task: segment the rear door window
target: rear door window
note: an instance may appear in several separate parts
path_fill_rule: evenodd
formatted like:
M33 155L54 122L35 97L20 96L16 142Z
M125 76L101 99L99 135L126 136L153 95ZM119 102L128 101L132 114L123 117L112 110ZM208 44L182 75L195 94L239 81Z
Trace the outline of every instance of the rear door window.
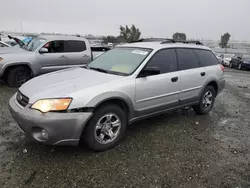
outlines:
M72 40L70 41L64 41L64 51L67 52L81 52L86 50L86 45L84 41L76 41Z
M173 49L166 49L158 52L150 59L148 65L147 63L146 67L157 67L161 70L160 71L161 74L166 73L177 71L177 66L175 50Z
M195 55L191 49L179 48L177 49L176 49L178 57L178 69L181 70L185 70L197 68L199 67L199 62Z
M214 54L210 51L206 50L202 50L198 49L197 50L193 50L193 51L197 57L201 65L201 67L216 65L218 64L218 61Z

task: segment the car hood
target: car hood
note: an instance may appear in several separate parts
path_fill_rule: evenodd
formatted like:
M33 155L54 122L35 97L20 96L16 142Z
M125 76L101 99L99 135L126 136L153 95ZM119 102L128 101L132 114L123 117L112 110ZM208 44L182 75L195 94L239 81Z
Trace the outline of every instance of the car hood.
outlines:
M18 45L22 47L23 46L26 44L18 38L17 37L13 37L9 35L8 34L8 38L11 39L15 40L15 41Z
M40 99L48 98L52 98L71 97L71 94L80 90L88 89L94 87L109 83L109 82L113 82L118 80L124 78L123 76L114 75L95 71L82 68L74 68L55 72L37 77L27 82L21 86L19 90L30 99L30 103L33 103Z
M232 58L224 58L224 60L229 61L231 61Z
M0 56L3 54L15 53L26 52L24 49L16 47L4 47L0 48Z
M4 60L1 63L1 64L6 63L11 63L28 62L32 62L34 60L35 56L36 55L32 52L31 52L24 50L18 50L14 53L15 52L11 53L1 53L1 50L0 53L0 57ZM10 47L8 48L12 48L14 47Z

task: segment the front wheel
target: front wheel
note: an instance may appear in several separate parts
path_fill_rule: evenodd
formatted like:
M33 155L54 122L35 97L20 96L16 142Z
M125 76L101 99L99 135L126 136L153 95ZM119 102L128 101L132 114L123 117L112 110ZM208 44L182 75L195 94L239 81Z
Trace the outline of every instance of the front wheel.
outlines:
M199 102L200 103L194 106L193 105L193 109L197 114L202 115L207 114L212 110L215 100L215 90L213 86L207 86L203 92L200 98Z
M17 66L19 67L15 67L11 69L8 73L7 78L7 84L11 87L19 87L30 79L31 79L31 72L28 68L21 66Z
M83 133L82 138L85 144L91 149L97 151L104 151L113 147L120 141L125 134L126 129L127 125L127 120L126 115L122 109L119 106L112 104L108 105L102 106L95 111L93 116L88 123Z

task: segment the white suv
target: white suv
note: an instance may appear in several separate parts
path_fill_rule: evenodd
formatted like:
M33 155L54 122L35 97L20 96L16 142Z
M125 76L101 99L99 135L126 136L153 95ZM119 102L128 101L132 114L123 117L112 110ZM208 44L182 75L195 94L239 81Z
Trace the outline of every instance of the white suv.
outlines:
M15 120L23 131L34 139L45 144L60 145L70 144L77 145L80 141L84 141L86 145L94 150L101 151L111 148L124 136L127 124L132 122L168 111L187 106L193 107L194 111L199 114L205 114L212 110L216 96L221 92L225 85L224 74L224 67L218 64L216 57L209 48L204 46L199 42L176 41L172 40L166 40L162 42L140 42L128 44L116 47L100 56L89 64L84 68L77 68L55 72L32 79L23 85L19 90L10 100L10 110Z

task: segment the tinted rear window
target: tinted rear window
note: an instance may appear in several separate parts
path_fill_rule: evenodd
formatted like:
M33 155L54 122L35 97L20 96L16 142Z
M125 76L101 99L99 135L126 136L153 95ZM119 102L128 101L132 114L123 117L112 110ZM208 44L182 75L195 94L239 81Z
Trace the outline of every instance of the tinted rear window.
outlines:
M86 50L86 45L84 41L64 41L64 51L67 52L81 52Z
M158 67L160 69L160 73L167 73L177 71L177 65L175 51L174 49L166 49L158 52L152 57L147 65L147 67Z
M199 62L196 57L192 50L190 49L186 49L182 48L184 49L177 49L178 61L178 69L181 70L185 70L189 69L198 68L199 66Z
M218 63L218 61L214 54L210 51L206 50L193 50L199 61L200 61L201 67L208 66L217 65Z

